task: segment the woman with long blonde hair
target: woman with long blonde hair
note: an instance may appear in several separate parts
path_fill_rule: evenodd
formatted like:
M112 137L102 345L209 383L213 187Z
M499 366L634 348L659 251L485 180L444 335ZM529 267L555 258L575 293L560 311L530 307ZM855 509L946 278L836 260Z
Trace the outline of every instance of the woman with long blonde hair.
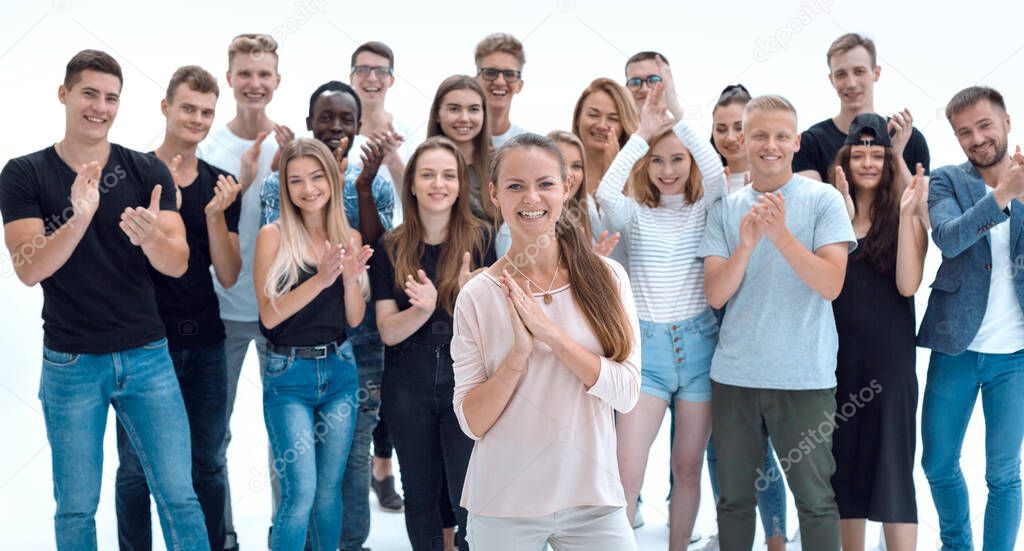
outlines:
M695 255L705 229L708 207L723 194L726 183L721 161L706 136L700 136L682 119L669 128L664 84L656 84L644 102L639 130L627 141L602 179L596 195L612 228L626 235L630 270L642 333L643 361L641 394L637 408L617 419L619 467L629 508L629 518L633 520L650 449L671 401L676 422L671 462L674 483L669 502L669 550L680 551L687 549L698 509L702 466L711 428L711 397L710 366L718 335L718 321L706 302L703 265ZM623 191L627 187L632 191L632 197Z
M359 325L365 312L366 263L372 252L348 224L343 209L342 181L337 163L326 145L314 139L297 139L283 148L280 160L280 220L262 227L257 237L254 276L262 332L268 341L263 351L263 398L264 416L272 451L272 475L281 479L281 501L276 511L270 545L274 551L302 551L309 533L314 550L335 550L341 534L341 481L354 432L357 404L358 376L355 364L343 357L340 348L346 337L346 328Z
M551 139L527 132L511 139L498 150L492 163L490 198L510 227L511 247L508 253L463 287L456 304L454 336L451 347L455 373L454 409L463 430L475 443L461 499L469 513L468 536L472 548L490 551L541 549L546 542L557 550L628 551L637 547L625 514L625 501L616 463L613 411L626 412L634 407L640 387L638 325L629 281L621 265L593 253L590 237L565 216L564 205L569 196L565 158Z

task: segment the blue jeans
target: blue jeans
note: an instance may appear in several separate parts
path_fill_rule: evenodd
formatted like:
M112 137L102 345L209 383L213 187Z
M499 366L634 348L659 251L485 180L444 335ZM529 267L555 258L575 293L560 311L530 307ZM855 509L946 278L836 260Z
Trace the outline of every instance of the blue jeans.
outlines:
M207 533L211 548L218 551L224 547L224 508L226 481L225 466L219 452L225 438L226 424L226 366L223 340L210 345L193 348L168 348L177 377L189 422L190 431L193 486L205 517ZM117 423L117 445L120 464L117 470L115 500L120 548L123 551L149 551L152 547L151 535L150 492L139 458L122 425Z
M786 515L786 490L781 472L775 458L770 439L768 440L766 457L761 468L765 476L759 479L757 483L757 506L761 515L762 525L766 538L780 536L787 538ZM719 495L719 489L717 477L717 457L713 443L713 440L709 440L706 457L712 492L717 503ZM763 487L762 480L767 483Z
M275 551L303 551L308 529L313 551L334 551L340 539L342 516L341 482L356 424L358 378L356 366L338 350L318 359L307 359L273 353L263 348L263 397L264 417L272 452L271 476L280 479L281 499L274 518L271 547Z
M343 352L347 358L354 356L359 378L359 410L357 415L355 432L342 482L343 521L340 551L359 551L368 538L370 527L369 485L370 479L370 442L378 421L384 348L377 333L371 335L354 337L346 342Z
M989 493L985 512L983 546L984 551L1008 551L1014 548L1021 516L1020 458L1024 424L1024 350L1009 354L985 354L968 351L952 356L933 351L931 355L922 411L923 468L927 477L940 522L940 536L944 551L973 550L967 487L958 463L964 437L980 388L985 421L986 481Z
M99 501L102 476L103 437L108 409L112 405L133 447L138 451L143 471L156 501L166 547L175 550L210 550L203 515L192 484L188 419L164 338L141 347L108 354L77 354L50 350L44 346L40 392L48 438L51 447L54 493L56 501L55 530L58 550L95 550L97 546L94 515Z
M671 403L677 400L689 402L708 402L711 398L710 367L713 354L718 341L719 325L714 313L710 309L689 319L670 323L662 323L640 320L642 354L641 391Z

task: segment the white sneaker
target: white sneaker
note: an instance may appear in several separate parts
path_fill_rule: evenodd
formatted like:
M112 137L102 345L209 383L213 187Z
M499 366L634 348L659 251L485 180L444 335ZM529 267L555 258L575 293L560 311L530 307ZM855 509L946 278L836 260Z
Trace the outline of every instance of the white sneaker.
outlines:
M702 535L695 525L691 533L690 544L694 544L698 542L702 539Z
M800 540L800 533L798 529L794 535L789 539L786 545L787 551L802 551L802 546Z
M718 534L717 533L708 537L708 539L704 546L700 548L700 551L720 551Z
M640 508L638 507L635 514L632 525L632 529L637 529L642 527L645 523Z

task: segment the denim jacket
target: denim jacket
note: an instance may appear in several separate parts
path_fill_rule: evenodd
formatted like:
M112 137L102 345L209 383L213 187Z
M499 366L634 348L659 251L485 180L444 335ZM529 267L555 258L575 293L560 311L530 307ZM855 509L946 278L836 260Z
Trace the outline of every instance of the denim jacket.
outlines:
M1013 198L1010 217L1000 208L976 168L968 162L958 166L945 166L931 173L928 200L933 239L942 254L942 260L931 289L928 306L916 340L919 346L950 355L957 355L965 351L977 334L986 311L992 274L992 258L989 231L998 224L1010 221L1010 245L1013 268L1006 276L1012 277L1018 301L1024 306L1024 245L1021 241L1021 231L1024 226L1024 204Z

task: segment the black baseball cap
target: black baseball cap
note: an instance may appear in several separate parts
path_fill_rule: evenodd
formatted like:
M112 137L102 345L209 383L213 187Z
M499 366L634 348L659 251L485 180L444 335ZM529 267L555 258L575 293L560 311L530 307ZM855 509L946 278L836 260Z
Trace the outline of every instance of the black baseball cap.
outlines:
M845 145L875 145L889 147L893 146L887 128L887 121L879 115L870 113L864 113L856 116L851 125L845 141ZM871 139L862 139L862 134L868 134L874 137Z

